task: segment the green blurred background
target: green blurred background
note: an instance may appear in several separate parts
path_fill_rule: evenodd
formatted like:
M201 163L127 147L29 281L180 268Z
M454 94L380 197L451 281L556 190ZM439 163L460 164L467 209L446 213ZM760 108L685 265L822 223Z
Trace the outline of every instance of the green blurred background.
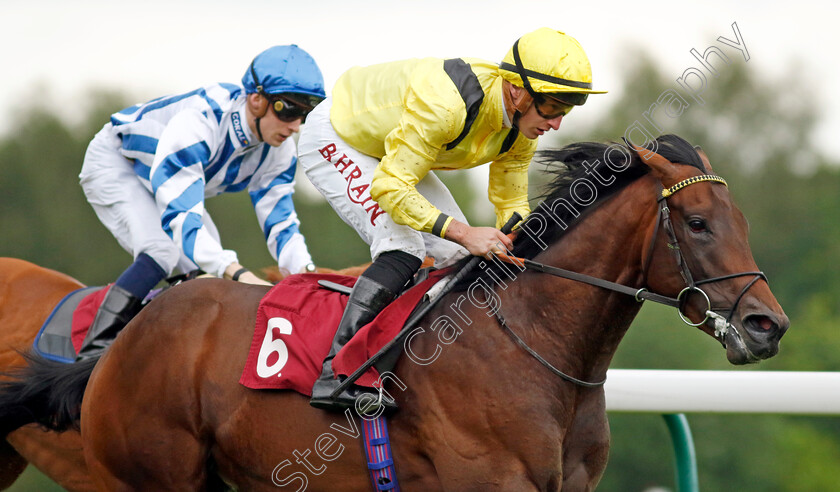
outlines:
M773 290L792 322L778 356L757 366L733 369L716 341L680 323L674 311L646 305L616 355L613 368L826 371L840 371L840 233L840 162L819 152L812 137L820 106L806 85L791 82L797 73L771 78L756 76L744 62L734 62L720 70L721 76L709 81L703 106L688 98L691 105L680 117L657 120L663 133L676 133L706 150L717 173L728 179L732 193L751 225L751 244L757 263L767 273ZM111 113L135 102L130 94L92 92L89 113L83 122L71 124L56 117L45 104L17 113L15 130L0 137L0 255L22 258L69 274L90 285L112 282L131 260L104 228L85 201L77 177L87 143ZM701 491L827 491L840 489L840 419L833 417L689 414L696 446ZM613 438L610 461L599 491L639 491L674 488L674 461L666 426L659 415L610 413ZM577 140L618 140L635 121L644 122L643 115L664 91L676 89L672 77L660 71L648 53L628 51L625 87L601 121L583 129L575 124L576 109L564 122L560 131L543 137L540 147L558 147ZM367 246L318 197L299 191L295 198L302 229L317 265L338 268L369 261ZM246 194L214 197L206 203L222 234L224 246L239 251L241 262L254 269L273 265ZM473 185L475 173L440 173L473 223L490 224L492 213L484 191ZM30 467L12 491L61 490ZM533 197L539 195L542 181L539 166L532 166Z

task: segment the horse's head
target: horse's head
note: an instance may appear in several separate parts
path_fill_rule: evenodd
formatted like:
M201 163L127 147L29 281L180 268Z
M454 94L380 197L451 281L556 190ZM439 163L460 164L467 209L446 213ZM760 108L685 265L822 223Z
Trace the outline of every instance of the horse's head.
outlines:
M733 202L724 180L714 175L705 153L698 148L693 148L680 138L674 146L661 149L636 147L637 156L650 168L650 176L661 183L663 189L658 197L659 213L656 225L651 224L651 248L645 261L647 284L651 291L676 297L681 301L680 312L685 321L718 338L725 347L728 360L734 364L751 363L774 356L779 351L779 341L789 327L789 320L772 293L765 277L757 267L748 243L748 223Z

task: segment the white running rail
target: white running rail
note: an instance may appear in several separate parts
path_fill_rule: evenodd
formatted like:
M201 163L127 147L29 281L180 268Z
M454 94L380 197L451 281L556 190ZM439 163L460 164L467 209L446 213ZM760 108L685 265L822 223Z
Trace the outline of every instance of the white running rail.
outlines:
M840 372L748 371L632 370L622 369L613 369L608 371L605 387L607 411L673 413L701 412L836 415L840 414Z

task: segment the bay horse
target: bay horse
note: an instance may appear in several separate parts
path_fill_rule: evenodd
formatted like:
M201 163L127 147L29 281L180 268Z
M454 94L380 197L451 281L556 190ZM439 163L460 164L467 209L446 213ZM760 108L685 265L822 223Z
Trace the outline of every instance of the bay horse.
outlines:
M65 274L13 258L0 258L0 371L4 372L26 364L22 354L31 348L37 333L56 305L67 294L85 286ZM95 490L84 461L80 433L74 429L63 433L48 432L31 425L16 430L0 440L0 490L10 487L30 462L64 488L73 492L79 492Z
M14 258L0 257L0 374L25 366L26 360L23 355L30 349L38 331L60 300L73 291L85 287L83 283L63 273ZM35 426L29 425L8 434L4 440L0 440L0 491L10 487L30 463L62 487L71 492L83 492L96 490L86 467L82 451L81 436L78 430L70 429L63 433L47 432ZM367 266L363 265L337 270L319 267L318 272L358 276ZM262 269L262 274L275 283L285 276L276 267Z
M420 333L405 339L405 352L393 371L399 387L389 391L401 408L388 420L399 485L407 491L587 491L595 488L607 464L609 434L602 382L614 353L645 298L671 299L686 320L723 343L729 362L741 364L774 356L790 323L755 263L747 241L747 224L721 178L712 175L707 156L679 137L665 134L644 148L583 142L543 154L543 160L563 163L546 197L521 226L512 253L542 267L514 270L489 259L470 281L484 289L458 288L446 294L419 324ZM254 329L257 306L268 288L212 279L187 282L159 296L136 317L102 358L91 375L80 407L85 459L100 490L201 490L217 477L239 490L370 490L366 460L352 413L330 414L311 408L305 396L289 391L255 391L238 384ZM635 295L547 274L560 268L629 287ZM435 321L446 319L449 329L430 334ZM67 388L55 384L48 392L53 397Z

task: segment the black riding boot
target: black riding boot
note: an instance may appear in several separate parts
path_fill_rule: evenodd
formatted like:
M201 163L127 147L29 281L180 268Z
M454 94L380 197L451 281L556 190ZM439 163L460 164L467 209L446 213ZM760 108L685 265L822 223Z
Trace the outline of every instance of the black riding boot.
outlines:
M119 333L125 326L140 310L142 306L142 299L135 297L126 290L116 284L111 286L97 312L76 359L78 361L99 357L111 344Z
M378 399L377 391L352 385L335 398L331 398L331 394L340 384L341 380L335 378L331 364L334 357L359 329L374 319L378 313L396 297L395 293L375 281L361 275L357 281L353 289L333 340L330 351L324 361L321 375L314 385L310 404L314 407L329 410L343 411L344 409L353 407L356 399L364 393L374 394ZM383 403L390 409L396 408L393 402L389 405L383 398Z

